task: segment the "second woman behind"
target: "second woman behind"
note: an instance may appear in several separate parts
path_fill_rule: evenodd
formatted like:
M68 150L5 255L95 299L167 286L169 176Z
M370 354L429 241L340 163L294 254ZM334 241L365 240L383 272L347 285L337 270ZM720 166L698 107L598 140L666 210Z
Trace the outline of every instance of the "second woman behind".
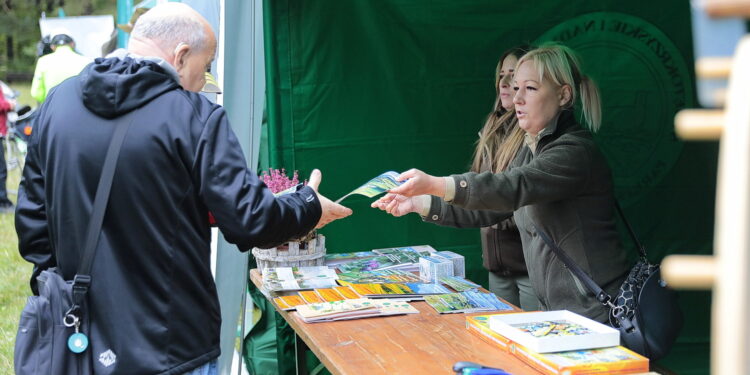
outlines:
M415 169L402 173L399 180L409 180L372 205L397 215L414 203L414 196L428 194L442 198L452 206L483 212L490 210L512 212L520 231L530 278L542 310L569 310L601 322L607 322L609 309L603 306L567 268L540 236L540 230L545 233L608 294L615 295L629 268L620 245L614 217L614 196L611 172L604 157L595 144L589 131L579 126L573 108L580 101L584 122L592 132L598 130L601 120L598 88L580 69L580 63L572 50L561 45L549 45L531 51L518 61L513 81L516 92L514 103L519 125L525 132L524 146L506 171L499 173L465 173L442 178L431 176ZM431 210L428 215L438 216L437 211Z

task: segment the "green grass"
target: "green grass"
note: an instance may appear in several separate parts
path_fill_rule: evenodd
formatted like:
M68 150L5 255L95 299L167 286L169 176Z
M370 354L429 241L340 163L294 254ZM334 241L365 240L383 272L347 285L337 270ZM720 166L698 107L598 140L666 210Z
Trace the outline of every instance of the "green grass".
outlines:
M14 226L14 217L12 213L0 214L0 374L13 374L13 351L17 326L21 311L25 303L26 298L30 293L28 282L31 271L31 265L22 259L18 252L18 242ZM18 169L13 169L9 174L7 185L11 190L16 190L20 179L20 173ZM15 195L10 195L11 200L15 201Z

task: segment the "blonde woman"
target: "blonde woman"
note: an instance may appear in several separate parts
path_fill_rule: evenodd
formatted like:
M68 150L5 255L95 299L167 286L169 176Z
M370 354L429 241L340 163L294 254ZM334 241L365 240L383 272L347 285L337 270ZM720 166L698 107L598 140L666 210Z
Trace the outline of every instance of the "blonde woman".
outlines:
M590 135L599 129L601 121L599 92L594 82L582 73L578 59L570 48L554 44L535 49L522 57L516 67L513 82L516 93L513 100L519 127L525 132L524 145L506 171L498 173L480 173L472 172L444 177L435 177L415 169L403 173L399 178L408 181L372 205L397 215L419 201L411 197L427 194L441 198L454 206L471 210L512 212L520 233L531 283L543 310L567 309L601 322L607 322L608 312L560 261L537 233L534 224L543 231L609 294L615 294L628 270L625 254L619 246L614 217L614 201L611 171ZM585 129L579 125L573 109L579 101ZM442 213L431 207L427 217L437 220Z
M522 145L523 132L517 125L513 101L514 94L511 83L514 70L519 58L529 50L529 46L520 46L511 49L502 54L497 66L495 84L497 95L493 110L489 115L479 135L471 169L472 172L488 172L499 173L506 169ZM539 304L530 282L523 252L520 235L512 217L508 217L481 229L482 252L483 266L488 270L489 290L496 295L525 310L538 310ZM476 215L472 215L472 211L449 210L456 217L456 221L468 226L482 223L476 221ZM429 215L430 202L422 210L425 217ZM441 199L435 205L448 206ZM442 224L439 220L435 224Z

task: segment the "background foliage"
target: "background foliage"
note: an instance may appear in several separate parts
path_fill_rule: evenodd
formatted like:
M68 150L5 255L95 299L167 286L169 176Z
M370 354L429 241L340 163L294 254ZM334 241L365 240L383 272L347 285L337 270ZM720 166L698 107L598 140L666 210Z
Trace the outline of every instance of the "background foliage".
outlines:
M0 79L7 81L20 80L30 80L33 73L36 60L36 44L41 38L39 26L39 19L44 14L49 17L58 17L58 9L62 8L66 16L71 16L116 14L116 0L79 0L75 1L55 0L0 0Z

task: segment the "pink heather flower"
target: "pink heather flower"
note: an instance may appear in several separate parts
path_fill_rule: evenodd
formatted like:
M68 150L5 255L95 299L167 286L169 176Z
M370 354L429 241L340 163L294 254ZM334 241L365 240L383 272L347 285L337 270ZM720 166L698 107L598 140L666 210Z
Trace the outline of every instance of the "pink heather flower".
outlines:
M294 171L293 175L291 179L287 177L285 168L279 169L269 168L269 171L262 171L260 178L274 194L285 190L297 185L299 181L298 171ZM307 180L303 183L306 184Z

